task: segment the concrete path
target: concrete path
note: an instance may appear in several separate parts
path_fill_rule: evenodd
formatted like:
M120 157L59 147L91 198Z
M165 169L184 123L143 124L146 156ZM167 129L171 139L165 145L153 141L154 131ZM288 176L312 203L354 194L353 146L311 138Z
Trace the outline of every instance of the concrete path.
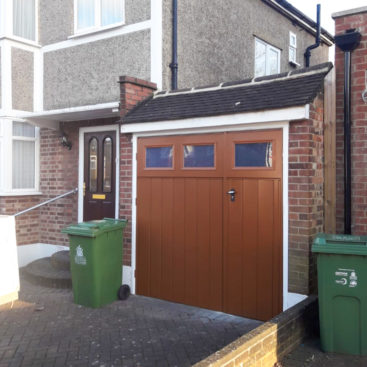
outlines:
M302 344L282 360L278 365L278 367L367 367L367 356L363 357L322 352L319 339L315 338L316 339L311 339Z
M132 296L126 301L119 301L100 309L91 309L73 304L71 291L34 286L22 279L21 285L20 300L12 304L0 306L0 367L31 366L142 366L178 366L190 366L218 350L245 333L258 326L260 322L220 313L139 296Z

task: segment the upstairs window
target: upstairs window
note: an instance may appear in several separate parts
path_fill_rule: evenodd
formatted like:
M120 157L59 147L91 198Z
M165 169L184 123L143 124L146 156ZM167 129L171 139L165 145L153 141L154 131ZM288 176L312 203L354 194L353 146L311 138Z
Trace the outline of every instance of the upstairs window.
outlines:
M36 29L35 25L36 21L36 11L35 0L13 0L13 34L16 36L21 37L28 40L35 41L36 39Z
M81 32L121 24L124 22L124 0L76 0L76 5L75 9L76 13L76 32Z
M289 62L295 64L297 64L297 41L296 34L290 32L289 37Z
M267 75L276 74L280 72L280 50L263 41L259 39L255 38L255 77L258 77Z

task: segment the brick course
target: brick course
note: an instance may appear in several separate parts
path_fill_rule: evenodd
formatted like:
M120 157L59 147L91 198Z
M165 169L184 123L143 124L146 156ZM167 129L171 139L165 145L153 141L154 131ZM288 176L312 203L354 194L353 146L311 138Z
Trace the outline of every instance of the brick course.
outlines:
M367 117L367 104L362 101L361 94L365 87L365 70L367 70L367 12L359 14L350 15L335 19L335 26L336 34L343 34L347 29L356 28L362 35L362 39L360 44L357 49L352 52L351 61L351 107L352 165L352 233L358 235L367 235L367 212L366 208L367 200L367 129L366 125ZM343 126L344 122L344 53L336 46L335 55L336 81L336 115L337 119L336 168L337 190L337 228L339 233L344 233L344 130Z

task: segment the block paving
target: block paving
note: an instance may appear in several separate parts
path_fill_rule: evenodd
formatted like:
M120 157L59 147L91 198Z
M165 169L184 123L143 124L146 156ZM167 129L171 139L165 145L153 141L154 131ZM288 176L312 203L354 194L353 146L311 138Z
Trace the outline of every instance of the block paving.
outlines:
M99 309L93 309L74 304L71 290L49 288L33 285L22 278L19 301L0 306L0 367L37 366L129 366L147 366L172 367L191 366L225 346L240 336L261 324L261 322L221 313L145 297L132 295L127 301L118 301Z

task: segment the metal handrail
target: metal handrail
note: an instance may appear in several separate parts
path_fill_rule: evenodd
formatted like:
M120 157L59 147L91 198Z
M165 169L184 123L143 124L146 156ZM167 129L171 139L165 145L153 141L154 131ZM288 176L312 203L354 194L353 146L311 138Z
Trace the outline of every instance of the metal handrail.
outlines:
M34 206L14 214L14 217L24 214L32 210L36 209L40 207L48 204L52 202L67 196L76 193L78 190L78 188L75 188L75 189L51 199L48 200L42 203L38 204Z

